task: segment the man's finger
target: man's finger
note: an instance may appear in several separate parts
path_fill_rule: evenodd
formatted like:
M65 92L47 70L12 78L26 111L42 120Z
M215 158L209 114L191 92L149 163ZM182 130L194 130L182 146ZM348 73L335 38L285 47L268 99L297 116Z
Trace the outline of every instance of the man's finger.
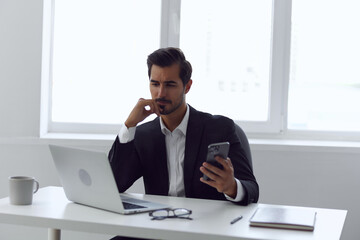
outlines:
M225 170L231 169L229 168L233 166L232 165L230 158L227 158L225 159L219 156L215 156L215 160L223 166Z
M158 106L155 102L154 100L150 99L139 99L139 103L140 105L144 110L147 114L148 115L152 114L153 113L157 114L159 117L160 113Z
M223 170L222 170L219 168L210 163L206 162L204 162L203 165L207 170L209 170L214 173L218 175L220 175L221 174Z
M233 167L233 166L230 158L228 157L226 160L228 164L232 169Z
M200 171L212 180L215 181L217 181L219 177L215 173L210 170L210 171L206 168L202 166L201 168L200 166Z
M216 182L214 181L210 181L206 180L202 177L201 176L200 181L212 187L216 188Z
M158 104L153 100L152 103L152 109L153 113L155 113L158 117L160 114L160 112Z

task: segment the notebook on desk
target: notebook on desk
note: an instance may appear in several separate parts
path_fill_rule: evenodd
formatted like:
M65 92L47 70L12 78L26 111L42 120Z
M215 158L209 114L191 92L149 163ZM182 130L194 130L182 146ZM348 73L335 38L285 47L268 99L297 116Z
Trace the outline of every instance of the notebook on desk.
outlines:
M300 230L312 231L314 230L316 215L316 211L312 209L308 209L296 207L274 206L269 206L265 207L258 207L254 214L250 220L250 226L261 227L278 228Z
M124 194L119 194L115 179L106 153L81 149L58 146L52 145L48 145L62 185L64 189L66 197L71 201L81 204L123 214L128 214L151 211L157 209L168 208L169 206L163 204L146 201L129 197Z

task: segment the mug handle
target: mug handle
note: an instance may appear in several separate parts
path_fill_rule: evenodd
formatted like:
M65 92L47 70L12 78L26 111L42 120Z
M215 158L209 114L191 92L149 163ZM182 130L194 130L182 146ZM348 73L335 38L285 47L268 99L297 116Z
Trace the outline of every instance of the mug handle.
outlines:
M36 193L38 191L39 187L39 182L35 180L34 181L35 185L34 192L32 193Z

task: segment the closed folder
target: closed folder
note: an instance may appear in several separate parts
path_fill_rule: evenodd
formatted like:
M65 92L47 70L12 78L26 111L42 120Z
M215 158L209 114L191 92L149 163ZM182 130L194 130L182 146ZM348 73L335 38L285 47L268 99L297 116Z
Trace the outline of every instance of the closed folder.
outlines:
M302 230L312 231L314 230L316 215L316 211L312 209L297 207L284 207L280 206L276 207L268 207L259 207L252 216L250 220L250 226L262 227L279 228L289 229Z

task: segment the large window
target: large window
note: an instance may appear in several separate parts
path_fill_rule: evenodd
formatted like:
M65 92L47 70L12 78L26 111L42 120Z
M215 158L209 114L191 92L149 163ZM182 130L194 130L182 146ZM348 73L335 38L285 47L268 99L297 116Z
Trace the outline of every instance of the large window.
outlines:
M189 0L182 0L181 5L181 16L180 47L186 52L194 67L194 87L189 99L191 103L209 112L222 114L240 121L267 121L269 116L270 54L272 11L272 1L254 0L249 1L229 0L224 1L204 0L193 1Z
M355 136L360 130L360 111L356 104L360 99L360 73L358 69L360 49L360 33L357 26L360 18L357 12L360 6L359 1L345 0L199 0L136 0L132 1L118 0L53 0L52 57L51 85L49 99L48 130L54 132L116 132L119 124L125 120L139 97L149 98L146 56L159 47L175 46L182 49L193 66L193 86L187 97L188 103L200 110L231 117L245 129L249 135L254 134L270 133L274 136L293 136L297 134L320 135L321 131L334 136L344 134Z
M360 30L359 26L360 18L359 12L360 8L360 2L352 0L337 1L333 0L293 0L292 25L291 64L288 115L288 125L289 129L306 130L337 131L360 131L360 107L356 105L360 102Z
M53 37L52 91L51 122L55 123L82 123L115 124L123 121L139 97L149 97L148 87L146 57L149 53L160 46L160 16L161 9L160 0L142 0L130 1L108 0L61 0L55 2Z

